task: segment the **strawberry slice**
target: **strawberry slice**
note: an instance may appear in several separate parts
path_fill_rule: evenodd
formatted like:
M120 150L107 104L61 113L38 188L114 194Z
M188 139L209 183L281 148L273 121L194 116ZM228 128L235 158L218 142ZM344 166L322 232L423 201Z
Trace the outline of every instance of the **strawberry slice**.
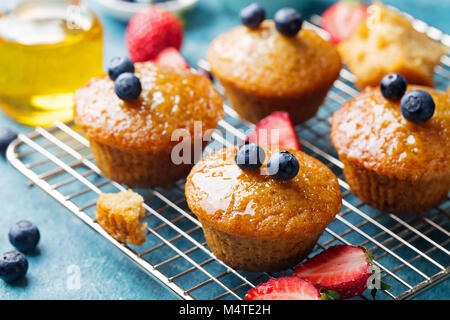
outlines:
M278 111L271 114L258 122L254 132L246 139L250 142L262 145L272 146L277 145L281 148L284 148L297 150L301 150L301 146L288 112Z
M268 281L257 286L249 291L243 300L325 300L329 298L326 293L322 293L315 285L308 281L295 276L284 276L286 277L273 278Z
M190 67L189 66L183 57L177 49L173 47L169 47L161 51L158 55L152 62L160 66L176 68L184 69L188 69Z
M329 7L322 15L321 27L330 33L330 41L336 44L349 38L354 32L358 26L367 16L367 11L368 5L359 1L344 1L342 0Z
M361 295L367 287L367 280L372 274L372 257L365 248L348 245L336 245L329 248L305 262L294 270L294 274L311 282L322 288L335 291L339 294L341 299L349 298ZM389 289L389 285L382 283L381 290Z

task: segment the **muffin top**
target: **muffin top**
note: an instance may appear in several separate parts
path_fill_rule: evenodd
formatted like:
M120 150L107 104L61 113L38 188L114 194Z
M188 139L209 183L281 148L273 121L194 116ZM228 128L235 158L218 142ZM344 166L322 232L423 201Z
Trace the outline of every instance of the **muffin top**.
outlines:
M300 151L289 150L299 161L300 169L296 177L287 181L279 181L261 173L267 168L265 164L259 169L255 171L243 171L235 163L235 156L236 148L229 148L220 150L204 158L195 165L188 177L185 188L186 196L189 207L199 218L203 222L221 231L235 235L267 239L280 238L320 232L332 221L341 207L341 193L336 176L324 164ZM271 151L266 149L266 159L271 155Z
M177 129L186 129L194 137L194 121L202 121L202 130L214 129L223 115L222 99L211 82L203 76L197 75L187 71L159 67L149 62L135 64L136 74L142 84L142 93L136 101L129 102L121 100L116 94L114 88L114 82L106 76L94 78L83 87L77 90L75 94L75 122L82 127L88 137L108 145L124 149L144 151L159 150L176 145L180 141L171 141L172 132Z
M448 52L448 48L424 34L415 30L410 21L400 14L390 10L379 2L375 2L369 9L368 18L360 24L350 39L342 42L338 45L338 50L344 61L357 78L357 85L362 88L377 85L385 74L392 72L400 73L411 83L433 86L433 70L440 61L441 56Z
M408 121L402 116L400 108L400 101L394 102L385 99L378 88L368 87L361 94L345 103L340 109L333 114L331 121L331 137L334 145L340 155L344 155L351 162L357 165L381 174L402 179L430 179L442 176L450 173L450 96L446 93L426 87L410 85L406 90L422 89L431 94L436 106L434 116L425 123L419 124Z
M276 29L272 20L265 20L258 29L253 30L243 26L239 26L221 35L213 41L208 50L208 58L212 72L223 82L231 83L241 90L251 94L270 97L277 96L290 96L294 97L313 90L324 85L330 85L337 77L341 68L341 61L336 49L331 43L323 39L313 30L303 29L294 37L287 37L280 34Z

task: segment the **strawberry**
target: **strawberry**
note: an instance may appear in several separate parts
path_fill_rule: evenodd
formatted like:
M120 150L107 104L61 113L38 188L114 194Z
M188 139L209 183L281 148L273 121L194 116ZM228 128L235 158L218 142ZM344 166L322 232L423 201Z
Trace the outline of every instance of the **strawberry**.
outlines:
M336 296L323 290L319 290L315 285L308 281L296 276L284 276L286 277L273 278L264 283L260 284L248 292L243 300L329 300L327 299L334 300Z
M372 274L372 257L368 251L362 247L347 245L336 245L329 248L305 262L294 270L294 274L311 282L324 289L336 291L339 295L341 299L349 298L361 295L367 287L367 281ZM389 289L389 285L381 283L381 290Z
M157 57L153 60L154 63L160 66L170 67L174 68L189 69L189 66L183 57L177 49L173 47L169 47L160 52Z
M332 5L323 13L322 18L321 27L325 30L329 32L331 41L336 44L347 39L351 36L358 26L367 16L367 11L368 5L359 1L344 1L342 0Z
M127 25L125 38L130 58L134 62L140 62L155 59L162 50L169 47L180 49L183 37L183 27L181 22L175 15L159 6L150 6L133 16Z
M301 146L297 135L295 131L289 115L287 112L277 111L264 118L257 123L255 130L247 139L250 142L263 145L277 145L281 148L285 148L297 150L301 150ZM272 141L272 136L278 140L279 141ZM272 130L278 130L278 137L276 132L272 132Z

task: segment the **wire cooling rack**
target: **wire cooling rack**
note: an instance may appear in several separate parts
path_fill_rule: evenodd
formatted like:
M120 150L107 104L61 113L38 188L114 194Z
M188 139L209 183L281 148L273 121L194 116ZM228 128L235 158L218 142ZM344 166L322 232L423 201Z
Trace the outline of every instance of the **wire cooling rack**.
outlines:
M117 242L95 222L96 201L100 192L116 192L126 188L102 176L91 154L88 141L79 133L73 123L65 124L57 122L52 128L39 128L27 135L21 134L8 148L7 157L16 168L30 179L29 185L37 185L114 245L145 271L183 299L242 299L247 291L259 283L280 275L289 274L292 270L274 274L244 272L231 269L213 255L206 244L200 223L187 207L184 195L184 181L180 181L171 189L136 190L144 196L147 214L144 220L148 223L146 243L139 247ZM344 68L316 117L296 128L305 152L319 159L338 176L343 195L343 208L323 234L310 257L330 245L346 243L366 246L375 257L375 265L381 268L383 281L390 283L393 287L377 296L382 299L410 299L420 294L449 277L450 254L449 249L450 230L449 226L450 200L421 216L400 216L380 212L361 202L351 193L342 173L342 165L329 139L329 117L348 99L359 93L353 85L354 76ZM225 104L225 114L204 153L243 141L246 137L245 133L254 125L241 120L231 107ZM443 57L435 75L437 88L445 90L450 80L450 59L448 55ZM450 37L436 29L410 17L416 28L450 47ZM327 38L327 33L313 24L306 23L307 27L313 28ZM312 16L311 21L318 24L320 17Z

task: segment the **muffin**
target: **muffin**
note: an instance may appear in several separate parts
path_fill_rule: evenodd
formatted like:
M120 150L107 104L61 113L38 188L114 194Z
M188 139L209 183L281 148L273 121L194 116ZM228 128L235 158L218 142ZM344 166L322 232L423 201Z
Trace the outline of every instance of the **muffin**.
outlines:
M448 48L440 43L431 39L426 35L415 30L410 21L403 16L388 9L380 3L375 3L369 9L367 19L360 24L354 34L349 39L342 42L337 47L343 61L356 77L356 85L361 88L378 85L384 75L393 72L403 75L409 83L433 86L433 77L434 69L440 62L440 58L448 52Z
M210 129L214 129L223 115L222 99L210 81L204 77L187 71L159 67L149 62L135 64L136 73L142 84L142 91L138 100L129 102L121 100L114 91L114 82L106 76L92 79L88 84L75 92L75 121L85 132L97 164L104 175L112 180L134 187L168 186L187 175L192 166L192 157L180 164L173 162L171 156L172 150L179 142L178 137L172 140L172 133L181 132L175 130L180 129L191 139L183 141L190 150L194 150L194 141L205 146L200 137L194 136L194 121L201 121L203 133Z
M97 202L96 221L112 236L119 241L136 245L140 245L145 242L147 223L141 222L145 215L145 210L143 207L144 200L141 195L140 195L130 190L114 193L101 194Z
M331 86L338 76L341 68L341 61L336 49L331 43L321 38L314 30L302 29L296 36L288 37L281 35L276 29L272 20L266 20L256 29L250 29L244 26L239 26L221 35L211 43L207 55L212 73L217 77L223 87L227 98L233 107L242 118L254 123L275 111L280 110L289 112L294 124L299 124L314 116Z
M255 171L243 171L236 165L235 158L236 147L220 150L204 158L194 166L187 179L185 189L188 206L201 222L207 243L214 254L232 268L256 272L265 271L280 271L295 265L307 256L328 224L332 221L341 208L341 194L337 179L331 171L324 164L300 151L289 150L298 160L300 167L298 174L292 179L287 181L279 181L263 173L267 168L265 164ZM271 149L266 149L267 159L272 153Z
M353 193L361 200L385 212L400 213L421 213L434 207L446 199L450 188L450 96L446 93L427 87L412 85L407 90L421 89L432 95L435 105L435 113L427 122L418 124L406 120L402 115L399 101L390 101L384 98L379 88L368 87L361 94L345 103L331 118L331 139L344 165L344 174Z

